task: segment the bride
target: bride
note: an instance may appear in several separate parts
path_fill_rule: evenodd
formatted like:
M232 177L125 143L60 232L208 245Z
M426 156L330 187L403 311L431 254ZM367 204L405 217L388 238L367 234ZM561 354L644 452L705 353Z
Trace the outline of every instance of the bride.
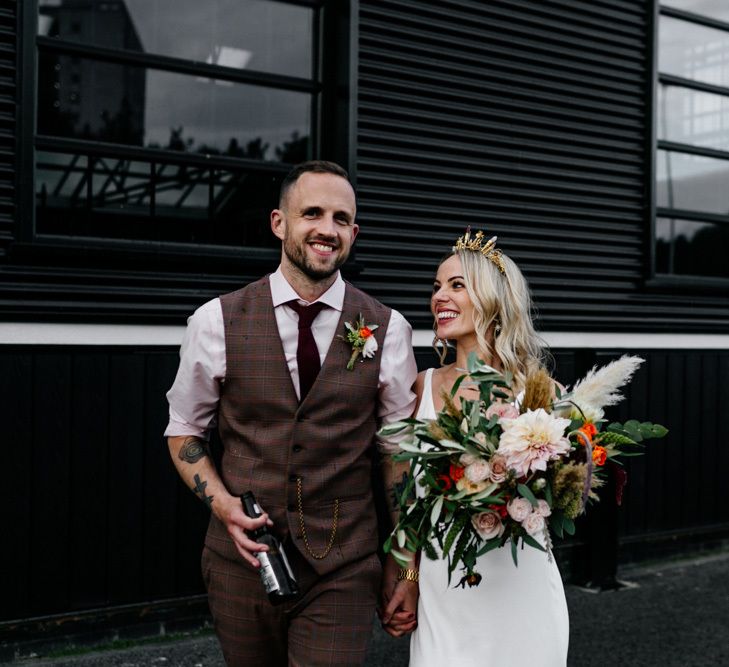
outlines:
M561 576L552 556L528 546L519 552L517 568L507 547L495 549L478 558L477 569L484 576L478 587L455 587L456 576L449 587L446 559L431 560L414 554L410 568L402 571L389 557L383 581L383 626L390 635L400 636L416 626L412 612L417 604L417 626L410 639L410 667L442 667L446 665L500 667L554 667L566 665L569 629L568 616ZM420 373L416 383L418 402L415 417L432 420L443 406L442 391L449 391L465 368L471 352L500 372L511 371L517 389L522 386L527 374L543 365L544 354L531 320L531 299L527 284L516 264L494 247L495 239L483 245L481 234L462 239L437 269L431 301L436 336L441 342L441 364L445 355L445 340L456 347L456 362ZM462 383L456 397L476 399L475 391ZM394 478L408 471L408 463L395 464Z

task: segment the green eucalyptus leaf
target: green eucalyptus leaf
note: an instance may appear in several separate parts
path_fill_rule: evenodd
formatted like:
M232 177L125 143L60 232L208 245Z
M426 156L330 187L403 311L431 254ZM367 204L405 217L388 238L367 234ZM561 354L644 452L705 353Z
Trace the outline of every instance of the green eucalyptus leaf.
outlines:
M517 489L521 495L525 498L531 503L533 507L537 507L538 503L536 498L530 489L524 484L518 484Z
M401 567L406 568L410 565L410 560L411 556L393 549L389 552L392 554L396 561Z
M484 546L480 548L477 552L477 558L488 552L500 547L501 545L501 539L497 537L489 539L485 542Z
M522 535L522 538L526 544L541 551L545 552L548 550L543 546L535 539L527 533Z

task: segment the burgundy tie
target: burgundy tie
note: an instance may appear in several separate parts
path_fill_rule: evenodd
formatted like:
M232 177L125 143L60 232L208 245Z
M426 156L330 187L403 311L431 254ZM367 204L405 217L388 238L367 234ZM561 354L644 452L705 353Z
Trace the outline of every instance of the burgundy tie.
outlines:
M317 346L311 330L311 324L321 310L327 306L319 301L308 306L303 306L295 300L287 303L299 315L298 327L297 361L300 387L300 403L304 400L315 380L320 369L320 358Z

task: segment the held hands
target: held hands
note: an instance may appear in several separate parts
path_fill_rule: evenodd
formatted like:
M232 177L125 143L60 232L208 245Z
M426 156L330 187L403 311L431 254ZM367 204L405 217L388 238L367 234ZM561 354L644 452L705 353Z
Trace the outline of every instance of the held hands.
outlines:
M222 507L218 504L216 515L224 524L238 552L250 565L256 569L260 567L260 561L255 557L255 553L268 551L268 546L254 541L246 534L267 525L274 526L266 513L255 519L250 518L244 513L239 499L230 495L230 500Z
M390 635L394 637L400 637L415 630L417 626L417 607L419 592L418 582L403 580L398 581L398 575L400 571L400 567L392 557L388 556L383 570L382 593L382 606L378 611L383 629Z

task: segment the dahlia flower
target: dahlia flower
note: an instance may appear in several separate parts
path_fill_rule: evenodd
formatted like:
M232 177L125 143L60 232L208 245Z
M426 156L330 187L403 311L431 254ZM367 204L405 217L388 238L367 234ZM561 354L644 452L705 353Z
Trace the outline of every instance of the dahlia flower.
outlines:
M570 444L564 432L570 423L569 419L556 417L540 408L534 411L528 410L515 419L499 419L503 432L496 452L505 458L507 467L515 471L516 475L520 477L537 470L546 470L547 461L558 458L569 451Z

